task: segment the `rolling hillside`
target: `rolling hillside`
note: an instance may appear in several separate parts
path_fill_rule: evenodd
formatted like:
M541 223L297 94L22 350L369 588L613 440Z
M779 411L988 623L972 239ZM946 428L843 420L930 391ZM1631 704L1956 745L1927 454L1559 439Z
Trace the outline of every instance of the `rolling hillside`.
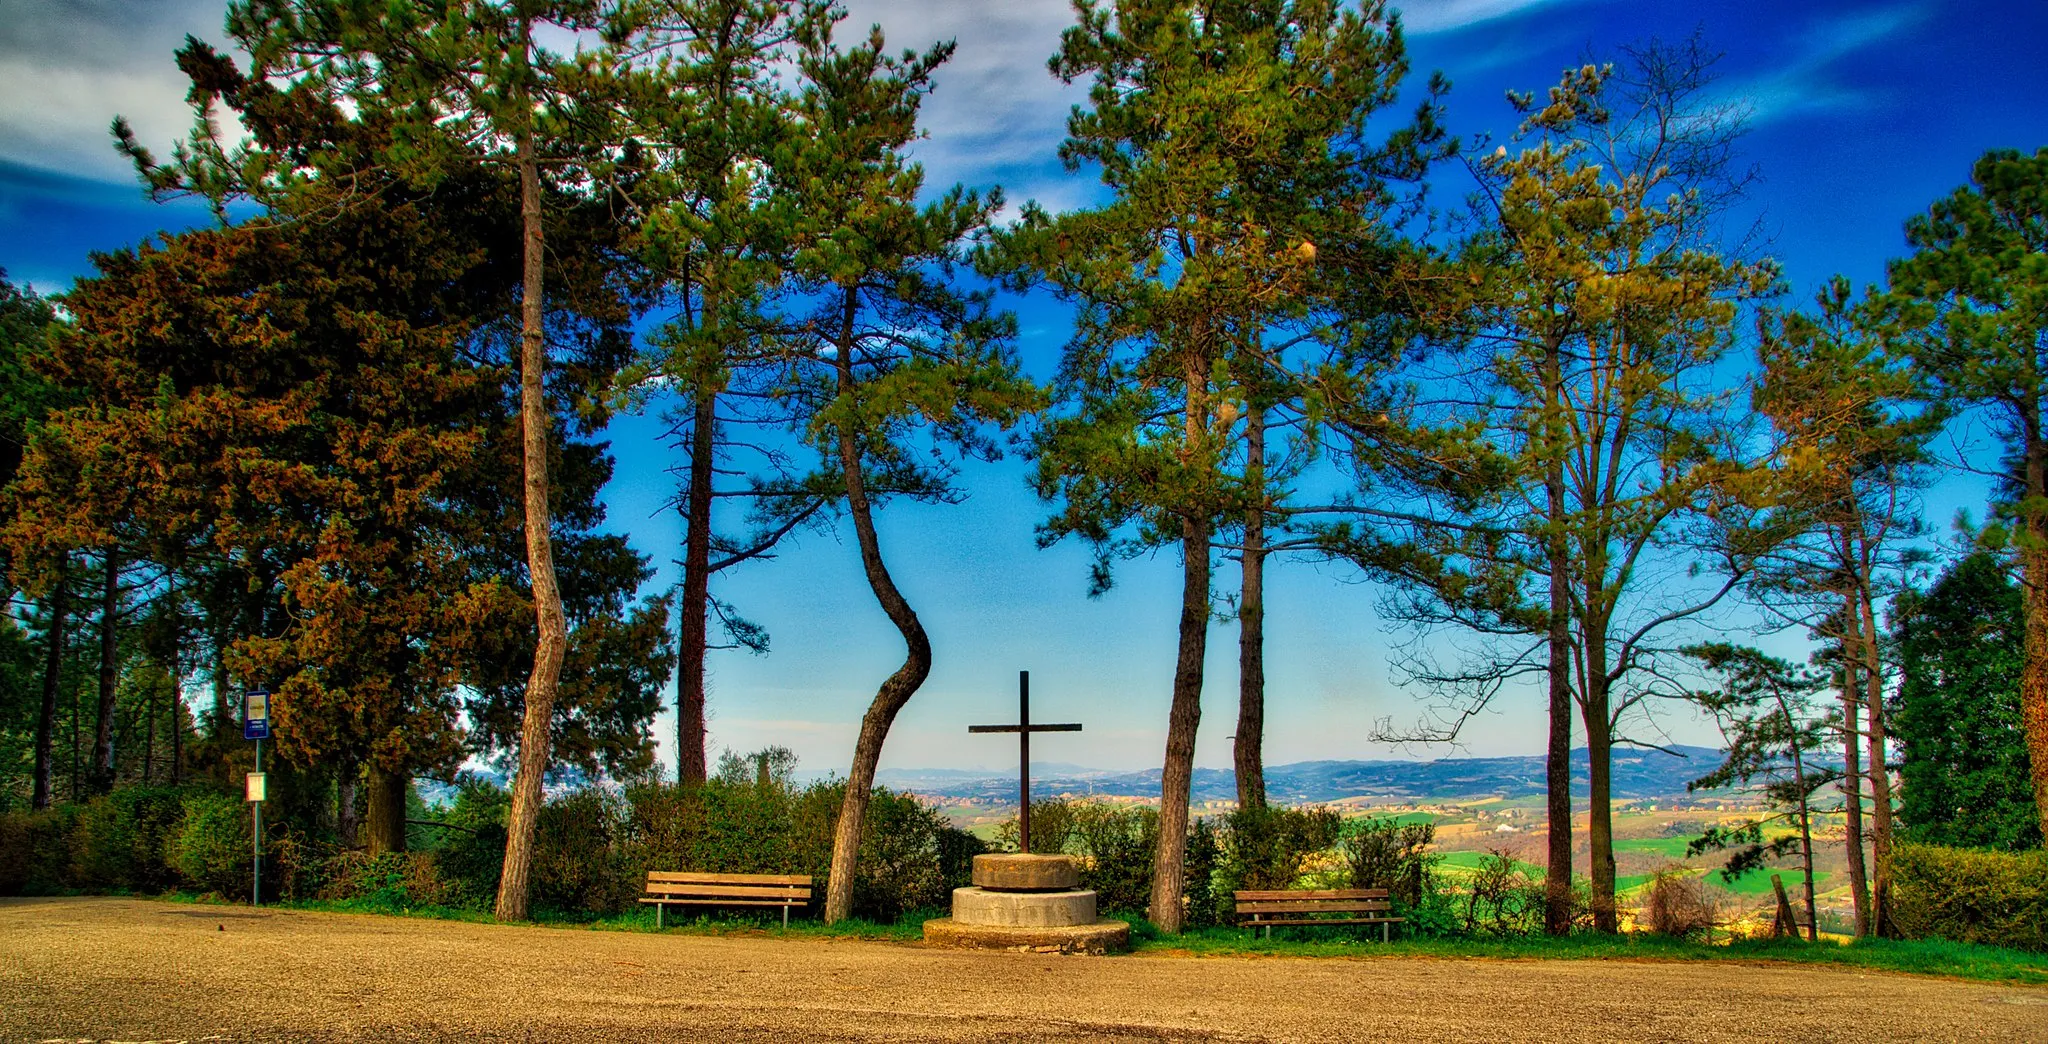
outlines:
M1272 800L1285 804L1321 803L1355 798L1388 803L1539 796L1545 791L1542 756L1485 758L1449 758L1432 761L1313 761L1267 767L1267 791ZM1721 752L1705 747L1677 747L1678 755L1654 750L1617 749L1613 756L1613 793L1621 800L1667 799L1686 795L1686 783L1717 766ZM1160 771L1106 772L1060 763L1033 763L1033 791L1040 796L1067 794L1118 797L1157 797L1160 785ZM930 770L885 770L878 775L879 784L940 798L998 801L1015 800L1016 776L971 770L934 769ZM1193 801L1228 800L1236 797L1233 771L1198 767L1193 778ZM1586 751L1574 750L1573 791L1584 796L1587 785Z

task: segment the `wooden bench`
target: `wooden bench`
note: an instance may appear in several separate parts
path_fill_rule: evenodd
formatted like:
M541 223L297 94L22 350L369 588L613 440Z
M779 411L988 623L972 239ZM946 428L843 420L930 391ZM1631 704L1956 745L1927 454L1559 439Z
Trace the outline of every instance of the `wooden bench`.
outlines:
M1405 918L1391 915L1387 889L1341 889L1337 890L1260 890L1235 892L1236 911L1241 926L1260 927L1269 938L1272 925L1304 925L1381 924L1383 943L1389 939L1389 924L1405 922Z
M649 871L645 889L648 894L637 902L656 905L658 928L662 926L662 912L666 905L681 905L781 907L783 926L787 927L790 908L806 906L811 898L811 876L804 875L729 874Z

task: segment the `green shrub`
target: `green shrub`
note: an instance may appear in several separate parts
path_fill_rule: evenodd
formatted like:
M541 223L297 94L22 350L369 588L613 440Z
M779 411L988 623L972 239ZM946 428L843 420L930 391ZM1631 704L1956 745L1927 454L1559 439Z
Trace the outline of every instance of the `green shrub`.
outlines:
M987 842L970 832L947 826L940 830L938 837L939 870L945 892L948 896L953 889L972 885L972 862L974 857L989 852L992 848Z
M1460 911L1464 934L1482 936L1518 936L1534 934L1544 928L1545 883L1526 874L1518 861L1502 851L1495 851L1485 857L1467 880Z
M1060 799L1049 799L1041 801L1033 801L1031 806L1032 828L1032 848L1035 853L1050 854L1069 852L1076 840L1076 811L1087 803ZM1000 851L1015 852L1020 850L1020 823L1016 816L998 825L995 835L995 845Z
M1314 858L1334 847L1343 830L1343 821L1336 812L1326 809L1300 809L1265 806L1238 809L1223 817L1223 827L1215 833L1216 847L1213 880L1197 880L1191 872L1188 887L1191 925L1235 923L1235 891L1294 888ZM1199 844L1201 840L1191 834L1191 842Z
M1396 820L1367 818L1355 821L1342 844L1350 888L1387 888L1390 900L1398 907L1413 908L1425 906L1430 896L1438 890L1436 867L1442 858L1430 851L1434 843L1434 824L1429 822L1402 824Z
M1235 918L1233 889L1223 872L1225 856L1222 834L1210 820L1196 818L1190 824L1184 854L1183 901L1186 908L1185 926L1190 928L1232 923Z
M844 783L827 781L796 789L789 781L788 766L772 762L768 781L735 769L700 785L686 786L649 782L626 786L616 840L616 877L625 903L630 904L650 870L687 870L707 872L808 874L816 879L813 907L821 906L830 867L834 830L844 796ZM887 922L911 910L942 905L947 897L944 820L912 796L876 787L866 814L853 897L854 915Z
M501 876L510 805L509 792L487 781L468 779L458 781L456 798L438 817L444 825L434 850L436 866L447 890L446 906L483 911L492 908Z
M251 824L246 804L228 794L216 792L193 792L184 797L180 825L167 846L168 861L186 884L199 889L227 895L246 896L250 878Z
M58 894L67 890L70 859L68 839L79 810L78 806L64 805L42 810L0 814L0 895L39 895Z
M264 894L267 899L298 900L318 897L326 890L331 880L332 861L337 849L333 844L313 837L291 825L273 832L266 824L264 863Z
M1893 851L1891 862L1894 924L1907 939L1943 939L2041 952L2048 951L2048 849L2017 853L1901 843Z
M1334 811L1326 809L1300 809L1265 806L1237 809L1224 817L1225 829L1220 832L1219 872L1221 891L1286 889L1294 886L1312 858L1333 848L1343 830L1342 818Z
M865 815L854 892L854 908L864 916L882 923L892 923L908 911L944 906L948 900L940 856L940 837L946 823L937 812L913 796L876 788Z
M617 842L625 827L628 805L623 796L599 786L584 786L544 804L537 815L530 879L532 905L541 909L599 914L617 913L638 894L638 883L628 883L622 873Z
M714 779L696 787L644 782L625 788L625 819L619 840L624 881L637 893L648 871L684 870L726 873L793 873L822 875L829 864L830 822L838 807L806 809L799 824L800 791L794 791L771 780L768 785Z
M450 897L448 886L438 872L434 854L426 852L388 852L373 857L362 851L340 851L329 860L327 885L317 898L356 901L399 909L427 906L448 906Z
M69 837L72 862L70 878L75 886L86 889L161 891L176 886L179 874L165 861L169 840L180 830L185 792L178 788L154 786L128 787L91 799L79 813Z
M1070 842L1083 858L1082 885L1097 892L1099 909L1137 914L1149 905L1159 825L1157 810L1146 806L1123 806L1100 802L1075 802L1071 804L1073 824Z

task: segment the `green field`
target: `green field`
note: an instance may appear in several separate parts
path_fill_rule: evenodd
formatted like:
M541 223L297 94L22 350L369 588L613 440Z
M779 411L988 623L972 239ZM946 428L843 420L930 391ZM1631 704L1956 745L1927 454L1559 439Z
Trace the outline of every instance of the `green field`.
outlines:
M1492 858L1489 853L1465 851L1443 853L1440 867L1461 871L1476 871L1484 862ZM1516 860L1514 865L1524 873L1536 877L1541 877L1545 871L1541 866Z
M1708 886L1733 895L1744 896L1760 896L1772 894L1771 875L1774 871L1782 876L1788 893L1798 900L1802 890L1800 879L1795 870L1786 869L1753 871L1743 875L1732 883L1722 879L1716 867L1701 870L1701 881ZM1634 874L1616 877L1616 889L1619 894L1642 887L1654 878L1655 874ZM1815 874L1816 893L1825 892L1831 887L1831 872L1822 871Z
M1442 817L1435 813L1423 812L1408 812L1392 816L1376 815L1369 814L1360 818L1375 822L1390 821L1399 826L1405 826L1417 824L1432 824L1438 822Z
M1685 859L1687 846L1692 839L1688 837L1660 837L1648 838L1617 839L1614 843L1614 848L1617 854L1626 853L1649 853L1675 860Z
M1797 898L1803 891L1802 877L1796 869L1786 869L1753 871L1742 876L1732 883L1723 880L1717 871L1709 873L1706 878L1708 884L1731 893L1741 895L1769 895L1773 891L1770 881L1773 872L1780 874L1788 893ZM1831 886L1830 879L1833 875L1825 870L1815 873L1815 888L1817 893L1827 891Z

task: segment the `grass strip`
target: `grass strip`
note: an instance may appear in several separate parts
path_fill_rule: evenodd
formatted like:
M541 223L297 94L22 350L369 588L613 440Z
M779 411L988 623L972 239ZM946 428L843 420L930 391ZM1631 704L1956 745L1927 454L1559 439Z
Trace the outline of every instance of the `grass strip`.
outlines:
M1541 960L1730 961L1810 964L2029 985L2048 985L2048 954L1937 940L1868 940L1808 943L1797 939L1739 939L1717 945L1644 934L1478 939L1402 939L1389 943L1337 936L1260 939L1241 929L1199 928L1177 937L1162 936L1148 924L1133 922L1133 953L1199 956L1264 956L1375 958L1421 957L1446 959Z

